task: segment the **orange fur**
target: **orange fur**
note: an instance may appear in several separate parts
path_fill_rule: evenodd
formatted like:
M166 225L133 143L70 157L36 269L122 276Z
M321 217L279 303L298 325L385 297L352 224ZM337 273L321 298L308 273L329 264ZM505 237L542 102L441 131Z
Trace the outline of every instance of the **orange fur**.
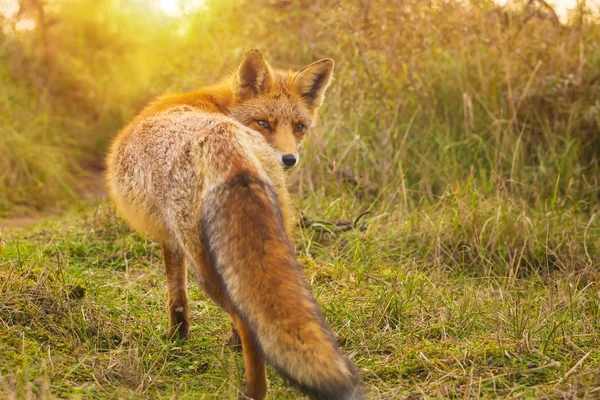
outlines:
M163 250L169 294L170 335L188 338L189 322L187 290L187 265L193 266L205 292L230 314L242 342L246 372L246 397L263 400L267 392L265 359L304 391L319 399L361 399L362 394L355 370L341 353L301 273L301 269L295 258L291 234L293 223L291 204L282 165L291 166L290 157L297 163L297 148L310 128L331 77L333 61L321 60L296 73L273 70L258 51L252 49L245 56L236 74L218 85L202 88L195 92L164 96L152 103L118 134L107 157L107 180L111 196L123 218L135 229L160 240Z

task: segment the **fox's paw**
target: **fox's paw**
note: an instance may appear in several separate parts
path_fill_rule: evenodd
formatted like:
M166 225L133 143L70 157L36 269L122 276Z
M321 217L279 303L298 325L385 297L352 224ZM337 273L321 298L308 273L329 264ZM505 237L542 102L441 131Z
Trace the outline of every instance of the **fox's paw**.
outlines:
M247 386L244 386L244 387L241 392L239 392L238 396L238 400L263 400L266 396L267 391L266 388L265 388L261 390L249 390Z
M189 328L187 324L181 324L174 327L170 327L168 333L162 338L167 341L175 341L179 340L184 341L188 340L190 336L189 333Z

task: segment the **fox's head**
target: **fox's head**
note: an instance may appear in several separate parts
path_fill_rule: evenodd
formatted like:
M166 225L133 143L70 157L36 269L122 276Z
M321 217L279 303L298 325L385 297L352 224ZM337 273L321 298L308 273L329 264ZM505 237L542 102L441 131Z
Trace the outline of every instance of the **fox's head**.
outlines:
M309 65L297 72L283 71L272 69L258 50L250 50L245 55L232 81L234 101L228 111L235 120L261 133L276 151L278 158L282 165L289 167L297 165L299 158L298 149L305 137L314 126L317 109L321 106L325 92L331 80L334 64L332 59L323 59Z

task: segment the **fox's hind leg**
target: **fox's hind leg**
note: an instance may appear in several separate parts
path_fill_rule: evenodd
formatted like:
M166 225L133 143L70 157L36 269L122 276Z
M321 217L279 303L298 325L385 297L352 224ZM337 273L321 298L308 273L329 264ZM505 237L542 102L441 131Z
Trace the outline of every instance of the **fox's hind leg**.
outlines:
M241 344L244 360L245 367L246 383L244 392L240 395L240 399L248 399L261 400L265 398L267 391L267 385L265 361L262 352L256 343L247 324L239 315L233 306L227 295L222 281L216 271L211 264L204 248L193 240L189 240L186 243L190 258L195 267L203 289L214 302L228 312L232 319L233 325L232 336L236 337Z
M168 333L168 338L172 339L177 338L186 340L189 336L189 309L187 291L187 268L184 259L184 254L179 246L163 241L161 242L167 279L168 293L168 307L170 326Z
M246 382L243 394L240 395L239 399L248 399L261 400L265 398L267 391L267 385L265 359L261 350L257 344L246 322L235 312L230 312L234 325L242 345L245 368Z

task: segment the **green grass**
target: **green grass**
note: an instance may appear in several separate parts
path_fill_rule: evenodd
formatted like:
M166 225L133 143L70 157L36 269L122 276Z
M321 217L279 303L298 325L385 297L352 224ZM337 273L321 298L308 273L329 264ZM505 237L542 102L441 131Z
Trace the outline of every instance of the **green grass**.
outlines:
M600 293L597 249L600 242L599 225L574 209L548 214L506 201L477 198L477 194L449 193L436 205L405 212L380 209L374 204L363 219L366 229L333 234L311 227L298 230L298 252L307 279L343 349L359 370L371 398L541 398L596 398L600 393ZM107 204L89 212L5 235L0 266L0 394L16 393L18 398L51 397L116 398L234 398L243 381L242 357L226 345L230 327L227 315L213 304L190 278L192 339L182 344L163 341L167 326L165 282L158 245L129 231ZM308 196L300 202L305 215L322 219L353 219L355 196L349 190L336 197ZM269 371L271 398L299 398L298 393L286 385L273 371Z
M371 398L600 398L600 184L600 103L600 27L597 16L582 6L564 26L553 23L541 1L515 0L512 8L498 8L489 1L376 0L364 2L302 2L206 1L206 10L170 19L133 1L83 0L63 6L58 1L46 6L47 29L19 32L11 28L16 21L0 20L0 217L78 206L79 212L20 231L4 230L0 263L0 398L234 398L243 381L242 357L225 345L229 332L228 316L207 299L190 277L192 304L192 340L182 344L162 341L167 326L166 293L158 245L129 231L107 204L91 209L80 199L80 188L102 167L102 157L113 134L155 94L193 89L213 82L236 67L245 49L259 47L275 67L299 68L324 56L336 60L335 76L321 111L322 123L310 133L300 166L291 172L290 184L300 212L317 223L297 230L297 250L308 280L344 351L358 368ZM299 396L271 371L271 399ZM329 221L353 221L368 210L355 229L339 233ZM36 10L24 7L22 18L35 17Z

